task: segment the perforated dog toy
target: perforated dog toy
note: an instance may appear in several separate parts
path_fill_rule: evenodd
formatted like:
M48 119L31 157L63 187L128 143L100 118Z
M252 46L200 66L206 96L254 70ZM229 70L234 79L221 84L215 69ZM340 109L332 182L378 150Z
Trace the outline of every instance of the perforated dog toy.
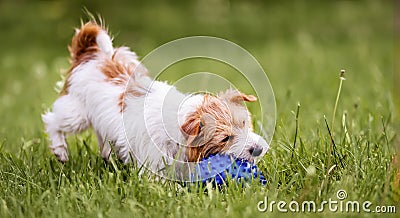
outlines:
M212 184L220 186L226 184L228 177L238 182L248 182L253 180L258 181L263 185L266 185L266 180L261 171L258 170L257 166L253 163L249 162L245 160L237 159L227 155L222 155L216 154L203 159L196 165L191 177L192 182L201 182L204 184L211 182Z

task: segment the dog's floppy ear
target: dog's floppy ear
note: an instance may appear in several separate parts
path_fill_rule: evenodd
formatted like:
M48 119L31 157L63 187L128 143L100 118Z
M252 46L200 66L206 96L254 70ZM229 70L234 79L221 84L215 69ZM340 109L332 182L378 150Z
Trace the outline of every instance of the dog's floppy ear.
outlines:
M186 140L186 152L188 159L188 161L198 161L201 155L201 143L199 139L203 138L200 133L201 133L201 129L204 127L204 123L202 123L201 119L200 114L198 114L199 111L194 112L196 113L189 114L185 122L181 127L181 131L182 131Z
M228 90L221 94L219 96L229 102L235 103L237 104L241 104L244 102L253 102L257 101L257 99L256 97L252 95L248 95L232 89L228 89Z
M181 127L181 129L184 134L186 139L188 140L192 139L197 136L200 132L202 127L204 127L204 120L202 117L203 112L201 108L199 108L194 112L190 113ZM209 96L210 95L206 94L203 100L203 104L204 104L209 101Z
M193 129L192 134L186 134L186 149L188 160L192 162L195 161L199 161L202 156L204 156L204 148L208 142L212 139L216 127L215 124L215 120L210 114L204 113L199 119L194 122L195 124Z
M247 95L243 93L240 93L240 98L242 98L238 100L242 100L246 102L253 102L257 101L257 97L256 97L253 95Z
M195 115L196 114L191 114L193 115L189 115L185 122L181 127L182 132L184 133L186 138L188 138L191 136L197 136L199 133L203 125L201 122L200 117Z
M185 123L181 128L185 135L187 142L187 146L194 147L198 147L203 145L211 138L213 133L215 130L215 121L212 116L206 113L195 119L188 119Z
M183 132L186 139L186 145L194 149L203 146L207 141L211 139L213 134L215 130L215 120L213 116L207 113L204 108L209 103L211 98L209 94L205 94L204 97L202 106L192 113L188 115L185 122L181 127L182 132Z

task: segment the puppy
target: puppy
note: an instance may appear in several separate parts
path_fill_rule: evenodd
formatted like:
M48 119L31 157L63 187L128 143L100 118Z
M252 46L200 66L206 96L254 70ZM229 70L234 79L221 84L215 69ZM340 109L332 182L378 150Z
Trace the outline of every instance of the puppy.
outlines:
M62 163L68 161L68 153L66 139L66 134L75 134L92 127L96 134L101 155L104 159L108 160L111 150L114 150L119 159L126 163L132 161L136 162L158 172L175 161L188 162L195 162L214 154L228 154L235 157L252 161L263 156L267 151L269 146L263 138L253 132L251 120L251 115L243 103L257 101L255 96L244 94L236 90L230 89L215 96L210 94L183 94L174 87L164 82L154 81L148 76L147 69L140 63L136 54L125 47L114 48L110 37L104 27L91 20L77 29L69 47L71 67L67 75L64 87L59 96L53 105L52 110L42 115L46 130L51 141L50 149Z

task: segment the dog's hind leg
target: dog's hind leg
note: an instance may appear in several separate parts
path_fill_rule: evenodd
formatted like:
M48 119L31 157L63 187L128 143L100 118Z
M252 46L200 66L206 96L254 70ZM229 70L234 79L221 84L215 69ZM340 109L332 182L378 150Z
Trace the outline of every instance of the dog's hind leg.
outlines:
M51 141L50 147L52 152L56 155L59 161L64 162L68 161L68 157L67 144L65 138L65 134L69 134L81 132L89 127L90 123L88 119L84 108L80 100L73 96L69 95L63 95L56 100L53 105L53 111L51 112L49 111L42 115L42 118Z
M105 161L108 161L111 151L110 142L105 140L106 139L102 137L100 133L96 131L96 134L98 142L99 149L102 157Z

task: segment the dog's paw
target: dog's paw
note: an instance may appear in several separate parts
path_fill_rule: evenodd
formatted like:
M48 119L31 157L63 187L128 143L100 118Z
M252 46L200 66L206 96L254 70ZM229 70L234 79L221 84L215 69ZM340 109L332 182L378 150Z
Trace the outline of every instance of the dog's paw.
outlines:
M68 153L66 147L62 145L54 147L51 147L52 151L56 156L60 162L65 163L68 161Z

